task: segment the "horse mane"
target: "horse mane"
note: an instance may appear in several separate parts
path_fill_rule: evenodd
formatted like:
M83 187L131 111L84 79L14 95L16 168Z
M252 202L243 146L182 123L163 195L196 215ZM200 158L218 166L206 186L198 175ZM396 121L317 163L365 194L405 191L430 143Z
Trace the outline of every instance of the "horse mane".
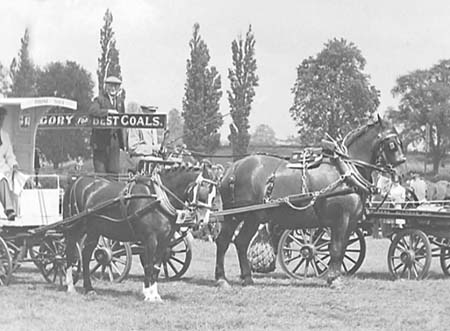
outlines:
M376 122L371 122L361 127L355 129L351 131L345 136L343 140L343 145L347 146L348 147L353 143L361 136L367 132L370 129L376 125L379 124L378 121L374 121Z
M172 172L195 172L201 170L201 166L197 165L199 164L185 163L181 163L179 164L175 164L171 166L165 167L161 170L161 174L166 174Z

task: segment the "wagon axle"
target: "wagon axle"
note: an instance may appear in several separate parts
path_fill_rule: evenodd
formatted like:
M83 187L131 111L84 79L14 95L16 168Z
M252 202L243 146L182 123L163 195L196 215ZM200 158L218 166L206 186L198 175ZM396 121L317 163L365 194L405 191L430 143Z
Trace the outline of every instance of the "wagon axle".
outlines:
M300 251L301 256L305 259L309 261L313 260L316 255L316 249L314 245L310 244L307 244L301 248Z
M94 253L94 256L96 260L100 265L105 266L109 265L112 260L113 256L112 248L103 246L98 248L97 248Z
M400 259L404 265L405 263L405 265L410 268L415 260L415 252L412 250L406 250L400 254Z

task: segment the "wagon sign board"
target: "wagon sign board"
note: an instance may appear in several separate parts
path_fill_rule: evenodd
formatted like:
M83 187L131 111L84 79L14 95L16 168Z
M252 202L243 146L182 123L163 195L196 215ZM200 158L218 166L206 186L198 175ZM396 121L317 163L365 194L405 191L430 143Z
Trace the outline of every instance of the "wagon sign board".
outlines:
M44 129L81 128L84 127L109 128L131 128L154 129L164 129L166 126L166 114L110 114L105 117L96 117L86 114L77 114L71 113L69 114L50 114L42 116L39 122L39 128ZM21 124L26 125L26 121L22 119Z

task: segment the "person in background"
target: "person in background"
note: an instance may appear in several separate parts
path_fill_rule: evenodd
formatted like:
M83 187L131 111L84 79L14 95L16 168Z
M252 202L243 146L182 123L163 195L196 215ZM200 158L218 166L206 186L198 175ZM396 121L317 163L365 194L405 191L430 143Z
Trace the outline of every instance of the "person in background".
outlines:
M3 126L4 120L7 114L7 110L0 106L0 201L3 206L6 217L10 221L14 221L16 216L13 202L12 181L13 173L18 170L18 163L16 160L8 133L3 130Z
M418 173L413 173L412 175L412 179L410 180L409 185L413 190L416 196L419 201L426 201L427 191L427 185L426 181L422 178L420 177Z
M379 191L379 194L374 195L373 200L374 203L380 203L383 202L389 193L392 183L391 177L381 172L376 180L376 185ZM378 219L378 218L374 220L372 230L372 234L375 239L381 238L380 231L383 233L384 224L388 220ZM375 204L376 207L379 204Z
M123 129L106 129L92 128L91 145L93 152L93 156L94 172L99 173L119 174L120 170L120 149L125 149L126 143L126 137ZM124 92L120 88L122 82L118 77L110 76L105 79L104 93L95 98L89 110L90 114L97 117L105 117L110 114L124 113Z
M75 167L75 171L79 172L81 171L84 164L83 158L80 154L76 159Z
M144 159L149 160L154 159L155 161L163 158L159 155L161 146L158 142L156 129L129 128L128 131L128 152L131 159L136 168L138 168L139 162ZM134 114L150 114L156 111L156 107L143 107L135 103L130 103L127 109L127 113Z
M402 208L403 204L406 200L406 190L404 186L403 188L401 181L400 176L394 174L393 179L392 186L389 193L389 196L394 204L395 208L400 209Z
M39 148L35 148L34 155L34 162L35 180L35 185L38 186L39 186L39 181L38 176L40 171L41 165L41 150L40 152Z

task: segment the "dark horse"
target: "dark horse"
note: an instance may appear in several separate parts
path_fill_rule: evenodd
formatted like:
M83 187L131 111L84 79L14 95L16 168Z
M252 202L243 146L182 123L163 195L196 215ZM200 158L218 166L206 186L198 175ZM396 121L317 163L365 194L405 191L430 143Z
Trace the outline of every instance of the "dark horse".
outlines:
M85 234L87 235L82 253L84 289L86 293L93 291L89 271L89 261L98 241L100 235L123 242L141 242L144 248L140 258L144 271L144 287L143 291L146 301L161 301L157 288L157 279L162 259L182 215L188 215L188 219L194 221L203 217L203 213L209 209L215 194L215 187L210 178L211 170L204 166L176 166L160 170L156 176L147 176L137 177L129 183L114 182L106 179L95 177L80 177L65 191L64 202L64 218L75 217L73 224L66 232L68 269L66 274L67 280L68 292L74 292L71 266L76 263L76 242Z
M350 233L356 228L357 221L362 219L365 200L371 187L371 174L376 165L395 166L405 161L401 142L394 128L379 118L375 122L368 124L349 133L342 144L348 149L347 153L337 157L324 157L320 165L306 171L288 168L288 161L268 156L252 155L235 162L226 172L220 184L220 191L224 209L260 204L270 195L270 199L277 199L309 192L319 192L319 198L304 202L291 204L283 204L279 207L257 211L225 216L221 231L216 241L217 248L215 277L219 285L227 285L224 267L224 257L238 224L244 222L234 241L238 254L243 284L248 285L253 283L247 255L248 246L260 223L270 220L282 228L308 228L331 227L330 262L327 282L331 284L340 274L340 268ZM267 192L269 177L272 181L271 192ZM320 197L334 192L326 198Z

